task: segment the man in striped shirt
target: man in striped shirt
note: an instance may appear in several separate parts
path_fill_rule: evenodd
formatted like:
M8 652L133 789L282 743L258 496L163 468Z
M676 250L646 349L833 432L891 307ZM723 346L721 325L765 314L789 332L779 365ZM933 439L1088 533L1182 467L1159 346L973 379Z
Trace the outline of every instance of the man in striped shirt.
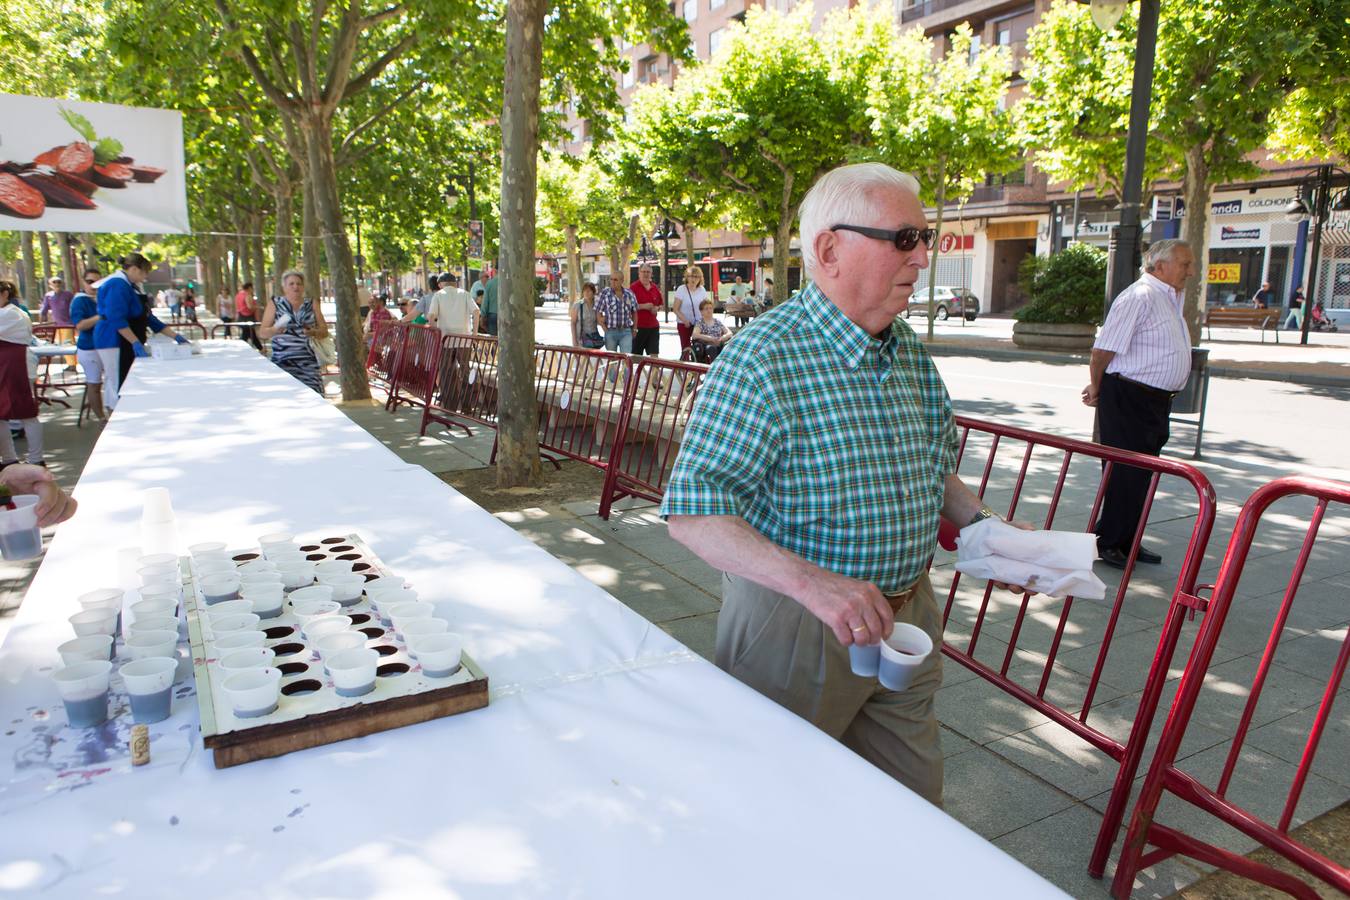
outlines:
M1184 318L1182 289L1194 271L1194 255L1184 241L1169 239L1155 242L1146 253L1143 276L1115 299L1095 342L1090 361L1090 383L1082 392L1083 403L1096 409L1100 444L1158 456L1169 438L1169 419L1173 396L1185 386L1190 371L1191 337ZM1108 483L1096 529L1100 557L1107 565L1124 569L1139 524L1151 476L1147 471L1131 467L1115 467ZM1140 545L1138 561L1159 564L1162 556Z
M898 316L906 307L933 240L913 177L876 163L841 167L823 176L809 191L801 207L801 248L809 285L740 331L705 377L660 509L671 535L724 574L716 643L716 663L735 677L822 729L933 803L941 803L943 769L933 698L941 682L941 653L934 649L907 690L891 691L851 671L848 646L877 644L899 621L917 626L940 647L943 623L926 572L935 547L940 515L961 527L994 514L956 476L957 440L950 399L934 364L914 332Z

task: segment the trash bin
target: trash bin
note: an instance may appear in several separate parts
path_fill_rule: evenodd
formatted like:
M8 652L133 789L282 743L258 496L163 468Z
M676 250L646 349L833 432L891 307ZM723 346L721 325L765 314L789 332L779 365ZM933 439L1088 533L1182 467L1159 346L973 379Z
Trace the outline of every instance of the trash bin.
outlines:
M1207 370L1207 361L1209 352L1208 348L1192 348L1192 356L1190 373L1186 384L1172 401L1172 414L1195 414L1201 412L1205 399L1208 375Z

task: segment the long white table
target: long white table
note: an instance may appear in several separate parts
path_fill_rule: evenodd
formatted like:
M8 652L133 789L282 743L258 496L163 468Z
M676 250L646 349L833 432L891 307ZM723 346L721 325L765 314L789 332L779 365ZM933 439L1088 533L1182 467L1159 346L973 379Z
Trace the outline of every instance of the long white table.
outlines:
M1056 897L1052 886L812 727L720 672L423 469L405 464L342 414L238 341L206 342L203 357L180 361L139 360L76 490L80 513L57 531L0 656L0 820L0 893L62 897L644 897L832 897L859 892L915 897ZM129 716L88 732L69 729L51 677L80 592L118 583L117 550L138 545L141 490L158 484L171 489L182 545L213 539L246 546L266 532L285 530L309 537L357 532L461 633L492 683L487 709L219 771L201 746L194 698L178 697L171 719L151 727L154 760L133 770L126 750Z

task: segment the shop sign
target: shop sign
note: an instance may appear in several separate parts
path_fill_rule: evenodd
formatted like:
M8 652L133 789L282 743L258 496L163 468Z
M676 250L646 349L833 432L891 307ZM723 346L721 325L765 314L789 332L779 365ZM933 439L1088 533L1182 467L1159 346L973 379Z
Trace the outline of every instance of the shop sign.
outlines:
M939 243L939 253L945 254L960 250L965 251L973 249L974 235L962 235L951 232L942 234Z
M1212 233L1215 239L1214 244L1218 246L1238 247L1236 246L1250 247L1265 246L1268 223L1253 223L1255 224L1237 226L1225 225L1217 226Z
M1241 263L1214 263L1209 265L1206 278L1207 283L1220 284L1235 284L1241 282Z

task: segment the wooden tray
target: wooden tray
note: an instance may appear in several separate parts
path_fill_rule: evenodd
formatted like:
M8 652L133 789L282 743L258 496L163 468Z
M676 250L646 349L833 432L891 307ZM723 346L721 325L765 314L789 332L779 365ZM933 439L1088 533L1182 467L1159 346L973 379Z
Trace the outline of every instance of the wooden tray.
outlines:
M382 653L374 690L362 697L348 698L338 696L309 640L303 637L288 602L279 617L262 620L257 627L270 634L265 646L288 652L277 656L274 666L284 670L278 710L256 719L236 719L220 687L222 672L216 665L214 638L204 600L191 573L190 560L184 558L184 595L204 746L213 751L216 768L224 768L480 708L488 704L488 678L465 652L459 670L447 678L428 678L407 654L406 644L393 627L381 623L363 593L360 601L341 612L368 620L354 623L359 630L370 630L367 644ZM298 542L312 560L348 559L368 581L389 573L358 536L348 535ZM253 550L231 553L239 565L262 556Z

